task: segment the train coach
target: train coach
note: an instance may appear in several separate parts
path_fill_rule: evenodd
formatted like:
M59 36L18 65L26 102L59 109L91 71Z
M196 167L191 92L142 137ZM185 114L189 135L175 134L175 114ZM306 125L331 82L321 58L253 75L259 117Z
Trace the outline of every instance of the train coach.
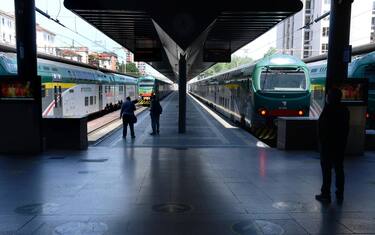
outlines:
M134 100L138 99L137 79L126 75L107 72L102 72L97 69L75 65L45 59L37 58L37 64L38 74L42 80L42 99L43 117L67 117L93 114L103 110L119 107L128 95ZM0 75L13 75L17 74L17 62L15 53L6 53L0 52Z
M308 68L302 61L294 57L287 55L275 54L264 58L260 60L216 75L201 79L194 79L189 82L188 88L190 93L207 103L219 112L243 126L251 129L255 136L261 139L276 139L275 118L282 116L309 116L310 102L310 80Z
M161 99L167 95L172 91L172 82L165 79L160 78L153 76L143 76L138 79L138 88L139 100L139 104L148 105L150 104L150 100L151 96L156 95Z
M348 77L353 79L358 78L367 78L369 82L368 98L367 119L367 128L371 129L375 129L375 51L367 54L360 56L356 58L349 64L348 69ZM325 87L327 67L327 61L325 60L323 61L319 61L307 64L310 71L311 77L312 88L311 103L311 108L312 116L318 117L323 109L325 100Z

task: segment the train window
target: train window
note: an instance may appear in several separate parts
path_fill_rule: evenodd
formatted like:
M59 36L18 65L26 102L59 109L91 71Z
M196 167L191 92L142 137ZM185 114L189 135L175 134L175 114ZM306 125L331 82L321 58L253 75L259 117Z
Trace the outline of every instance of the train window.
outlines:
M96 96L94 96L94 104L96 104Z
M41 91L41 95L42 97L46 97L46 89L45 85L42 85L41 88L42 88Z
M88 106L89 104L89 98L87 97L85 97L85 106Z
M56 68L52 68L52 71L58 71L58 69Z
M51 70L48 68L50 67L45 66L43 66L43 69L47 71Z
M74 93L74 91L75 90L71 89L70 88L69 93Z
M94 97L92 96L90 96L90 105L93 105L94 103Z

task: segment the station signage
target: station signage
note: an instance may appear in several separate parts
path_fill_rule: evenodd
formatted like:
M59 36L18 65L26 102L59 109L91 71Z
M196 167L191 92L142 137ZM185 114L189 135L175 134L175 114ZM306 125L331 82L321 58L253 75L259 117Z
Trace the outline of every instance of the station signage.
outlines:
M1 76L0 79L0 99L1 101L10 100L34 100L35 97L34 86L33 82L29 80L19 79L18 76Z

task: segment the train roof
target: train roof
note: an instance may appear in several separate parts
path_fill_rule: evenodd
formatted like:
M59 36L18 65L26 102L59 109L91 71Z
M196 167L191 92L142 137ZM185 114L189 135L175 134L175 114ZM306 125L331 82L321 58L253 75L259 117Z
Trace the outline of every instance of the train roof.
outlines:
M191 84L197 82L205 81L213 79L226 78L240 75L244 75L246 76L251 74L254 67L259 66L278 66L282 65L286 67L291 66L296 66L295 65L303 67L307 67L305 63L299 59L293 56L284 54L272 54L274 55L267 56L263 58L256 61L233 68L205 78L201 79L196 79L189 83Z
M38 55L38 59L43 59L49 61L59 62L63 64L72 65L79 67L86 68L94 70L103 72L104 73L109 73L118 74L135 78L139 77L137 76L130 75L123 73L119 72L110 70L105 68L98 67L88 64L67 59L51 55L38 52L37 57ZM7 53L11 53L15 54L16 52L16 48L5 45L1 43L0 44L0 52Z
M158 77L150 75L145 75L147 76L142 76L137 79L139 80L137 81L142 82L142 80L156 80L160 81L164 83L171 84L173 84L173 82L166 78Z

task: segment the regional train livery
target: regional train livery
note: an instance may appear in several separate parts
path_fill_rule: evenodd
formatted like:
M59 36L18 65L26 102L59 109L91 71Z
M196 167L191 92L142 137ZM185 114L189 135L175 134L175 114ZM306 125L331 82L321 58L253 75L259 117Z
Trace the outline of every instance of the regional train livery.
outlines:
M172 82L166 79L154 77L155 76L144 76L139 78L138 79L138 89L139 99L138 103L141 104L145 105L149 105L151 96L156 95L157 95L159 99L161 99L170 93L172 89Z
M371 53L358 57L351 62L348 67L348 78L367 78L369 82L368 98L367 119L367 128L375 129L375 52L371 52ZM325 91L324 93L325 86L327 67L327 61L326 60L322 61L315 62L307 64L311 75L312 88L311 107L312 115L318 117L320 114L324 106L325 98Z
M38 74L42 80L42 97L43 117L66 117L87 115L118 106L118 108L128 95L133 100L138 99L137 90L137 78L114 73L105 73L93 68L84 67L38 58L37 63ZM17 62L15 53L0 53L0 75L13 75L17 74Z
M264 139L276 139L275 118L282 116L308 116L310 105L310 81L309 72L305 64L300 60L289 55L275 54L264 58L253 63L245 65L213 76L201 79L193 79L189 84L189 92L207 103L221 113L236 122L245 127L251 128L252 132L259 138Z

